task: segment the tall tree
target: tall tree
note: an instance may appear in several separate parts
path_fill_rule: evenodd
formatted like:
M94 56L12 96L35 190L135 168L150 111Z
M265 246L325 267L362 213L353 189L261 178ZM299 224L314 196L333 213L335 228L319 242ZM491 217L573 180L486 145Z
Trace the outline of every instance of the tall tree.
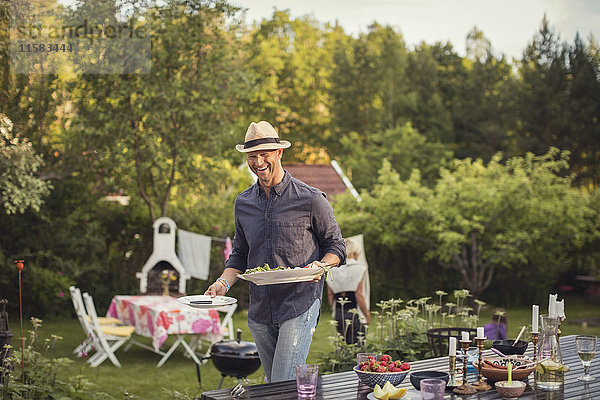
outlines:
M349 38L343 41L338 41L333 49L334 53L333 67L331 73L330 106L332 117L332 125L337 140L353 132L357 133L362 140L370 133L378 129L376 118L372 109L372 104L376 101L377 93L376 86L372 84L371 77L375 75L374 58L365 36L361 35L358 39Z
M573 46L569 48L567 77L569 84L567 113L569 121L569 137L563 139L563 145L570 149L572 153L572 160L570 164L577 175L576 180L578 184L587 186L591 188L598 188L600 184L600 65L598 58L594 59L592 47L593 43L586 45L580 37L576 35Z
M493 55L491 46L481 32L474 30L467 41L477 49L463 62L466 72L465 80L458 81L461 101L453 106L453 114L455 134L455 148L456 156L460 158L470 157L488 160L498 151L507 151L510 139L510 134L516 130L518 126L514 101L514 93L517 87L515 78L512 72L512 65L508 63L504 56L497 58Z
M22 63L16 62L19 58L9 53L10 36L17 34L17 28L27 23L38 23L46 30L55 23L60 23L61 12L62 8L53 0L45 0L31 3L21 0L16 0L12 2L3 2L0 6L0 16L4 16L0 21L2 25L0 40L4 57L0 58L1 67L2 89L0 93L0 105L2 109L11 119L18 133L28 138L42 154L50 154L52 140L49 132L50 126L55 119L55 113L57 105L56 93L57 75L48 73L45 58L32 55L21 55ZM11 73L16 64L23 67L30 67L31 75L18 70L19 74ZM29 33L28 39L33 39L35 34ZM18 51L14 46L10 50Z
M524 132L516 141L521 150L542 151L553 145L571 151L571 166L578 176L576 183L596 187L600 181L599 174L599 160L600 148L598 142L600 136L599 107L600 89L599 65L594 55L592 42L588 47L577 34L573 46L561 42L550 27L545 17L538 33L526 50L519 71L522 78L522 89L518 99L519 105L518 109Z
M202 154L219 158L224 156L226 149L233 147L232 124L241 115L239 106L248 90L244 76L243 60L238 53L240 32L234 17L237 10L222 2L188 1L171 0L167 2L160 2L143 12L134 21L152 33L152 69L150 75L132 74L116 75L87 75L72 89L80 94L77 99L78 117L71 132L74 143L83 136L85 149L99 169L99 177L107 189L137 192L147 206L152 219L168 213L168 207L174 189L181 183L194 181L196 154Z
M389 138L403 131L403 127L410 119L416 106L416 96L412 93L407 74L409 63L408 53L402 35L391 28L374 23L367 34L361 34L357 39L351 38L338 42L334 48L334 63L331 75L330 99L332 119L332 127L337 143L336 154L344 165L354 167L346 172L353 177L357 187L370 187L374 182L375 172L381 164L381 156L385 157L385 149L376 144L389 143ZM374 158L374 162L363 164L358 161ZM365 154L366 148L375 150L375 154Z
M454 141L455 134L451 111L457 100L457 91L459 84L465 73L459 57L453 53L449 44L444 45L438 44L430 46L422 42L413 52L409 53L409 60L406 74L411 77L407 82L415 97L414 106L409 114L411 122L417 130L427 137L428 141L437 141L449 144ZM446 53L443 58L440 53Z
M410 94L406 72L408 61L408 54L402 35L390 27L375 23L369 27L369 34L362 34L356 39L351 39L347 42L340 42L334 52L334 64L331 76L332 85L330 93L333 124L339 137L355 131L361 135L393 128L408 122L409 112L414 106L415 98Z
M561 137L568 136L569 121L564 112L567 106L567 78L566 53L559 37L549 25L548 19L544 16L539 30L524 52L519 71L521 78L521 88L518 101L519 118L522 124L521 135L515 138L518 147L522 152L531 151L538 154L544 152L551 146L556 146L568 150L569 146L561 146Z
M295 144L286 155L286 159L308 160L312 153L317 153L323 148L329 137L329 116L327 90L329 82L327 69L330 64L330 54L326 49L330 28L322 25L310 17L292 19L287 11L274 11L272 19L265 19L251 32L248 53L248 66L253 74L255 85L249 104L249 114L253 120L269 120L278 130L280 135Z

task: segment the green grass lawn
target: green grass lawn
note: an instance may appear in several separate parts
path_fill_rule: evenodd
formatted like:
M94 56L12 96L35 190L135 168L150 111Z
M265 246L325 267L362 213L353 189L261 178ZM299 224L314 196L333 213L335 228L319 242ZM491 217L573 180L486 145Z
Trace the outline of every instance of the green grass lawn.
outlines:
M178 349L160 369L155 366L161 357L147 350L134 346L126 352L121 349L116 352L123 368L114 367L108 360L96 368L88 367L84 360L73 355L72 351L83 338L83 333L76 318L65 319L44 321L40 331L40 338L48 337L52 334L60 335L64 339L56 344L54 355L70 357L74 362L62 372L62 378L81 374L96 384L97 391L107 393L117 399L134 398L149 400L171 398L163 388L184 393L191 398L198 396L204 391L216 389L221 377L210 361L201 367L201 386L197 379L195 363L190 359L183 356L183 352ZM600 335L600 326L588 326L585 330L581 324L570 323L575 319L598 317L600 313L600 306L585 304L580 298L573 296L566 299L565 304L567 319L561 327L563 335L578 334L582 333ZM332 345L328 337L332 335L332 327L329 323L330 315L329 310L324 310L315 334L308 361L315 364L318 352L330 350ZM507 309L508 329L509 337L515 338L523 324L529 326L531 322L531 307ZM238 311L234 317L234 327L243 330L242 340L253 341L248 328L246 312ZM10 329L15 335L12 341L13 346L19 346L19 329L17 321L12 320ZM491 318L493 305L481 312L480 326ZM261 369L249 377L250 383L260 383L265 380ZM226 377L222 387L232 387L237 383L237 379ZM137 337L141 341L150 344L150 338ZM30 330L32 325L26 324L24 329ZM170 345L174 339L167 340L166 346ZM542 314L545 306L541 304Z
M600 317L600 305L596 304L586 304L582 297L574 294L565 296L565 308L566 320L562 323L561 328L562 335L587 334L600 336L600 326L585 326L575 321L587 318L596 318ZM531 319L532 315L531 306L527 307L506 309L508 328L508 337L513 339L517 336L523 325L531 328ZM490 321L495 306L487 308L481 312L480 319L480 326ZM547 313L547 298L545 304L540 303L540 314Z

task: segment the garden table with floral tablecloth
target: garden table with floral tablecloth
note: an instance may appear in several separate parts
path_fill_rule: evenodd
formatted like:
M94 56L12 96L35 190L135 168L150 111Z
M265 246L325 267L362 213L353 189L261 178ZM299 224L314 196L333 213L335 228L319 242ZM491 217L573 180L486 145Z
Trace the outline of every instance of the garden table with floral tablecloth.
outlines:
M179 303L175 298L168 296L144 295L115 295L112 300L106 316L118 318L126 324L134 326L137 334L152 338L152 346L151 350L164 356L156 366L161 366L173 352L178 345L182 345L196 363L201 364L194 352L184 339L185 335L197 335L200 339L212 342L220 340L223 336L218 311L214 309L209 310L193 308ZM167 352L160 351L161 347L169 335L176 335L177 339Z

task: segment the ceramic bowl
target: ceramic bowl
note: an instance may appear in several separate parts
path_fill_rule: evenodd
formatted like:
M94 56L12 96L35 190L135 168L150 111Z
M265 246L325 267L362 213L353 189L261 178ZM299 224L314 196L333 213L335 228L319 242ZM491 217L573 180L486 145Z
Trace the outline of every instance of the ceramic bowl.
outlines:
M444 380L447 384L449 379L449 375L447 372L439 371L418 371L411 373L409 378L411 383L415 389L420 390L420 384L421 380L426 379L439 379Z
M503 367L490 366L485 363L482 367L482 375L490 381L494 382L499 381L508 380L508 373L507 369ZM512 376L513 380L523 380L527 378L535 369L535 365L527 368L514 369L512 372ZM478 361L475 361L474 364L475 369L478 369Z
M500 351L505 355L513 355L517 354L521 355L524 354L528 347L528 342L520 340L513 346L514 340L496 340L492 342L492 347Z
M388 372L382 373L367 371L362 371L356 366L353 368L362 383L372 388L377 384L382 387L385 385L386 381L388 381L395 386L401 383L405 378L410 371L410 370L403 371L399 372Z
M483 360L485 364L484 365L497 367L506 369L509 362L512 364L513 368L528 364L533 361L528 357L523 355L513 355L509 357L484 357Z
M495 383L495 387L498 393L505 399L513 399L517 398L522 395L526 387L526 383L522 381L512 381L511 386L507 386L509 381L500 381Z

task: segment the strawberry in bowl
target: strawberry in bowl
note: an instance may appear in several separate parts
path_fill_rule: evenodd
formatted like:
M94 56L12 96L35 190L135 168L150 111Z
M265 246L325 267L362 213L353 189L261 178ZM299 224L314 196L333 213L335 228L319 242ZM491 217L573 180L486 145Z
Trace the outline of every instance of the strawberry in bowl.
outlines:
M403 381L410 370L410 364L398 360L394 361L389 355L383 355L377 360L371 358L354 367L354 370L362 383L372 388L377 384L384 386L386 382L389 382L395 386L399 384Z

